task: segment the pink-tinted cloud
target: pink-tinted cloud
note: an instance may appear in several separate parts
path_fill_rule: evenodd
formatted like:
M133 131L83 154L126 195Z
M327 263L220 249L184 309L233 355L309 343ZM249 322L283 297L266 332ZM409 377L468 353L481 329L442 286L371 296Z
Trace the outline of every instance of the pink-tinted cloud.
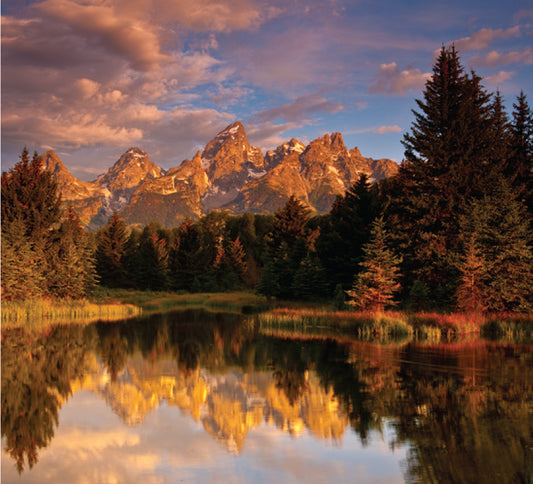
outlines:
M402 94L411 89L421 89L425 84L427 80L431 77L431 73L423 73L417 68L408 67L402 71L395 62L387 64L381 64L379 72L374 79L374 83L370 87L370 93L375 94L379 93Z
M487 48L491 42L497 39L506 39L512 37L518 37L521 33L519 25L505 29L498 29L484 28L467 37L462 38L454 41L454 45L459 52L463 52L469 50L481 50Z
M285 133L290 130L301 126L299 123L291 122L276 124L270 121L255 124L253 123L248 123L246 129L248 138L253 145L258 147L263 151L275 148L284 142L286 142L288 138ZM303 142L306 140L299 140Z
M161 11L157 18L168 23L170 19L194 30L216 32L227 32L237 30L248 30L256 28L266 21L279 16L282 12L282 8L251 0L190 0L170 1L160 1L157 8Z
M258 121L263 122L273 121L277 119L283 119L291 122L302 122L306 117L318 112L327 113L333 113L341 111L344 106L340 103L332 103L323 97L311 94L299 97L293 101L267 110L260 113L254 118Z
M128 11L117 11L112 4L94 3L86 3L80 4L72 0L46 0L37 6L45 15L53 17L76 31L78 35L85 35L89 44L94 41L128 60L134 69L143 71L151 69L169 58L161 50L159 38L154 25L142 18L131 16Z
M401 127L397 125L393 125L391 126L382 126L372 131L376 134L381 134L398 133L402 131Z
M488 83L494 85L498 85L508 80L512 79L512 78L515 73L514 72L502 71L501 71L496 74L491 76L485 77L484 80Z
M470 63L475 66L490 67L494 67L512 64L533 64L533 48L528 47L522 51L514 51L502 54L496 51L492 51L485 55L477 56L471 58Z

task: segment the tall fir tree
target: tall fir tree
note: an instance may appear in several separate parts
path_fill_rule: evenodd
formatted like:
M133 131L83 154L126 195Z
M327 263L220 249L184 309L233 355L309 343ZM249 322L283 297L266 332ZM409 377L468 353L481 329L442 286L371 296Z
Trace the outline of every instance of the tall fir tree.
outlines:
M7 172L2 172L1 183L2 188L1 195L1 208L2 224L8 224L14 221L22 221L25 227L25 236L36 242L46 237L51 228L60 221L61 213L61 196L54 175L43 168L41 157L35 152L31 161L25 147L18 163Z
M508 174L514 188L520 191L522 200L527 204L530 214L533 214L533 116L525 95L522 91L513 105L513 120L511 124L511 154L508 167Z
M204 273L209 269L206 260L210 258L206 253L203 242L203 235L198 225L194 223L191 219L186 219L179 227L170 248L169 261L169 272L171 287L177 290L192 290L195 281L199 281Z
M47 252L47 258L48 275L46 279L46 291L49 295L60 298L79 299L85 297L97 282L95 263L89 238L82 226L79 217L73 208L69 206L60 227L53 231L50 248Z
M274 228L269 235L267 261L258 288L259 292L268 296L272 296L284 299L290 299L295 297L293 289L293 281L302 261L309 252L315 252L315 242L319 234L318 230L312 230L307 225L310 216L309 211L296 197L291 196L283 208L276 212Z
M405 256L402 270L406 278L406 290L417 280L423 281L429 288L435 300L438 293L442 294L440 303L444 304L452 297L457 271L450 255L458 245L458 217L467 210L471 199L480 198L494 190L502 180L503 160L494 158L493 147L494 138L493 107L490 97L481 86L480 79L476 74L466 75L454 47L447 49L443 47L434 67L432 77L428 80L423 95L424 99L416 101L420 111L413 111L415 119L410 132L405 135L403 143L406 149L404 161L390 191L392 202L388 207L388 218L392 225L396 244Z
M533 276L533 252L530 245L531 229L530 218L523 203L517 199L517 194L503 182L501 188L493 194L472 202L470 211L461 218L461 238L467 242L475 237L476 251L474 255L468 245L461 251L463 258L462 274L476 270L479 283L479 288L485 297L483 303L488 311L514 311L525 312L533 310L533 292L530 287ZM476 265L482 261L483 265L476 269Z
M119 217L118 212L114 212L106 225L101 230L98 240L96 256L96 265L99 278L102 285L110 287L124 287L127 283L127 269L125 263L125 252L128 239L128 233L125 221Z
M17 164L7 172L1 172L1 206L2 264L1 271L2 299L21 299L41 296L46 292L45 282L48 275L46 263L46 252L49 247L51 230L59 223L61 212L60 206L61 200L56 181L51 173L43 170L41 158L35 152L31 161L25 147Z
M170 284L169 275L169 239L157 223L151 223L144 228L139 241L138 276L137 283L141 289L160 290L167 290Z
M456 308L460 311L468 313L483 313L487 308L487 289L486 284L488 271L487 262L481 251L477 238L476 232L470 234L464 245L464 252L458 264L458 268L460 273L459 282L456 292Z
M356 276L351 290L346 293L351 298L348 303L358 309L379 312L395 304L394 295L400 290L399 277L399 265L402 259L395 255L388 245L388 235L383 217L380 217L373 223L369 242L363 247L364 258L361 264L361 271Z
M372 185L366 174L362 174L357 182L348 189L343 196L337 196L330 213L320 225L320 235L317 241L317 250L331 291L340 283L346 290L351 286L354 275L357 271L363 254L362 248L368 241L371 225L378 212L378 200L377 185Z

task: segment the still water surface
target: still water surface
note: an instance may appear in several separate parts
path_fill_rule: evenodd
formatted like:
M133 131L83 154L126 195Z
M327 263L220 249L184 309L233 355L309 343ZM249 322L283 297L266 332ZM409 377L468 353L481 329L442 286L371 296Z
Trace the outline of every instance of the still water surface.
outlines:
M218 482L223 483L347 482L370 483L433 482L452 483L533 483L533 347L484 341L443 344L404 342L373 343L275 332L256 327L252 318L229 314L187 311L147 317L125 323L98 323L87 326L59 326L35 337L19 330L2 332L2 483L132 483Z

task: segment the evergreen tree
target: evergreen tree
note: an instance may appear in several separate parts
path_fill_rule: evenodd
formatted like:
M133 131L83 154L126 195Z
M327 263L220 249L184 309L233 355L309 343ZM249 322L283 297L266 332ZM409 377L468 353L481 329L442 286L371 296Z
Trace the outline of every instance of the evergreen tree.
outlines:
M58 229L53 231L50 247L47 253L47 266L46 293L55 297L78 299L86 296L88 292L96 283L95 261L93 257L88 237L81 225L79 217L70 205L67 210L63 221Z
M493 141L490 146L491 152L491 158L496 163L502 166L504 175L509 177L509 163L511 156L512 143L509 120L504 108L503 101L501 94L497 91L491 104L491 112L492 128L491 137Z
M489 311L530 311L533 307L531 284L533 277L533 253L529 244L530 236L530 219L524 206L505 183L495 194L472 202L471 211L461 219L463 239L469 242L474 236L477 245L476 250L467 246L463 253L463 258L469 259L470 268L464 261L462 273L476 271L482 292L486 297L484 303ZM484 262L480 268L475 266Z
M316 254L309 252L301 261L298 268L295 273L292 283L292 294L294 298L305 300L311 300L322 299L328 294L324 271Z
M1 208L2 224L8 224L15 221L21 221L25 228L25 236L35 243L45 238L51 228L60 221L61 211L60 207L61 197L53 174L43 169L42 161L36 151L30 161L26 147L24 148L19 162L7 172L2 172L1 183Z
M428 310L430 306L430 297L428 285L423 281L416 279L410 288L408 297L406 303L406 307L409 311L413 312L417 312L424 311Z
M513 107L513 121L511 125L511 155L508 170L508 174L511 180L513 186L521 192L521 196L528 206L529 211L533 214L533 116L525 95L522 91Z
M368 240L371 225L378 213L377 192L377 186L371 184L366 174L362 174L357 182L347 190L344 196L337 196L329 215L320 226L320 235L317 241L317 248L330 288L334 287L340 282L346 290L351 286L354 276L358 269L363 254L362 249L364 245Z
M109 220L100 232L97 246L96 259L97 272L100 279L101 284L110 287L124 287L127 283L127 272L124 259L128 235L125 221L119 217L118 213L114 212L113 216Z
M306 226L309 219L309 210L296 197L291 196L284 207L276 212L274 228L269 235L267 261L258 288L259 292L266 295L287 299L294 298L293 281L300 264L309 252L315 252L315 242L318 235L318 230L312 230Z
M445 299L453 294L453 282L457 276L456 268L450 254L456 249L458 242L458 218L466 211L471 200L480 198L494 190L501 182L503 166L502 159L494 159L494 108L489 96L480 85L480 78L474 74L465 75L454 47L441 51L423 94L425 99L416 101L421 112L414 111L415 120L410 133L404 136L405 156L398 177L391 185L391 202L388 209L388 218L392 226L398 249L404 254L403 270L409 286L418 279L426 283L434 296L438 288L444 289Z
M9 223L2 222L1 263L1 284L3 300L19 300L27 298L34 298L40 296L44 293L44 285L43 258L41 253L35 251L33 242L26 237L26 226L22 220L15 220Z
M169 256L169 268L171 284L174 289L181 290L192 290L195 280L197 281L196 287L201 288L201 282L202 275L208 271L208 264L206 260L211 263L210 256L206 255L206 250L203 244L203 235L198 225L193 223L190 219L186 219L179 227L173 241Z
M18 163L7 172L2 172L1 181L1 206L2 264L1 271L2 299L20 299L40 296L45 293L46 267L46 251L49 247L51 230L59 221L61 213L60 208L60 197L54 177L51 173L43 170L40 157L35 153L31 161L25 148Z
M226 250L227 257L229 264L243 282L247 272L247 261L246 263L247 256L243 246L238 237L235 240L230 242L227 247Z
M138 273L138 284L141 289L160 290L168 289L169 285L169 261L168 240L163 233L158 223L153 223L146 226L142 232L139 244Z
M351 299L349 304L361 310L380 311L387 307L396 304L392 297L401 288L398 281L401 258L396 256L388 246L388 236L382 216L373 223L370 240L364 247L364 259L361 264L362 270L356 277L352 289L346 292Z
M473 233L466 242L463 256L458 266L460 273L459 284L456 293L456 306L459 311L470 313L477 313L485 311L487 307L487 289L486 285L487 277L487 262L482 254L477 241L477 235Z

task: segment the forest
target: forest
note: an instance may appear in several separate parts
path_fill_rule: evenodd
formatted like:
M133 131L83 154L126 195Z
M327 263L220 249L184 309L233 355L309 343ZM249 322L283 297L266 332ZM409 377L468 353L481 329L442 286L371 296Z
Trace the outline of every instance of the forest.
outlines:
M25 148L18 163L1 177L2 299L8 301L35 298L86 298L96 286L159 291L207 292L246 289L280 300L332 300L340 308L347 304L355 309L378 311L395 306L407 311L531 312L533 308L532 274L533 270L533 116L523 91L517 98L509 115L500 92L488 93L476 73L466 73L454 47L442 48L414 113L414 120L403 141L405 157L396 176L372 184L364 174L344 195L338 195L329 213L315 216L294 196L274 215L232 214L215 210L197 221L185 220L178 228L166 229L153 222L142 228L129 228L116 212L105 226L96 232L86 232L72 206L63 211L61 197L53 175L43 170L37 152L31 159Z

